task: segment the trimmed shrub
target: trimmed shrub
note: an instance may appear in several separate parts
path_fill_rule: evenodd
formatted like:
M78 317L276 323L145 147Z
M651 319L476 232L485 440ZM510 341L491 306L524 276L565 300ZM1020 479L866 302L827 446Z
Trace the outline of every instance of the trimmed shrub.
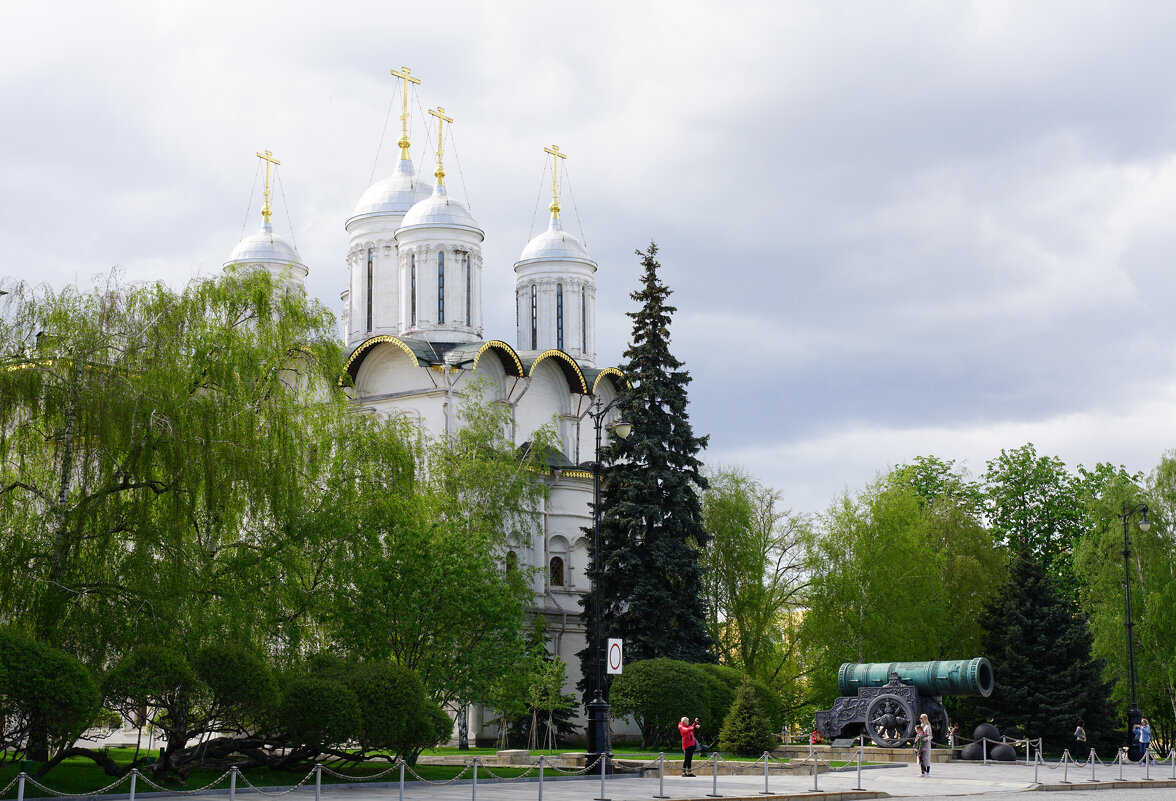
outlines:
M362 726L362 715L355 693L339 682L315 677L296 677L287 682L279 706L277 723L292 745L301 745L316 749L342 745L357 738Z

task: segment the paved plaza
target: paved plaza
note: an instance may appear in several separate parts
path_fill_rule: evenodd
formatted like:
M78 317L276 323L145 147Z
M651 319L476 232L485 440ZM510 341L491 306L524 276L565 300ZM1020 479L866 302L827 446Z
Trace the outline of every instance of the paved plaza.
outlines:
M1092 782L1090 767L996 763L949 762L933 765L931 777L921 778L915 765L903 764L862 768L860 779L855 768L822 772L815 781L811 775L771 774L766 787L763 775L709 775L706 764L696 764L697 778L666 775L660 780L655 772L642 778L631 774L605 777L604 797L616 801L681 801L685 799L738 801L777 798L822 801L853 801L859 799L915 797L930 800L967 795L985 795L984 801L1027 800L1026 792L1048 801L1176 801L1176 784L1170 763L1152 766L1148 782L1143 766L1123 766L1121 781L1119 765L1096 766ZM439 785L407 781L403 795L404 801L594 801L602 797L600 777L554 777L547 771L542 787L535 777L499 782L480 773L476 787L470 779ZM401 801L399 783L322 785L321 801ZM265 801L279 797L294 801L314 801L315 789L313 780L286 794L273 787L262 793L239 785L235 801ZM137 793L137 798L201 801L226 801L227 790L192 795Z

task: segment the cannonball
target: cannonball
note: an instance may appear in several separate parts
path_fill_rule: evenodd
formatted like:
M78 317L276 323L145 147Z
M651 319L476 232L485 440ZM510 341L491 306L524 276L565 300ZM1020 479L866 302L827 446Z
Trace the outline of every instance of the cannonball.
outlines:
M1015 762L1017 759L1017 754L1013 746L1007 743L999 743L994 745L990 743L988 750L988 758L995 761L1010 762Z
M996 727L990 723L981 723L974 729L973 736L973 740L978 741L985 739L992 741L1000 741L1000 735ZM990 747L994 743L990 742Z
M961 752L961 760L980 761L983 759L982 742L973 742L964 746Z

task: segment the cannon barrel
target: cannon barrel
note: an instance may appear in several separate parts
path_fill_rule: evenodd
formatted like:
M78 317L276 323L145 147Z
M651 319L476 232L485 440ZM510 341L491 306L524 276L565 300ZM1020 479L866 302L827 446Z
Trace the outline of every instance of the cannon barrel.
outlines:
M867 663L843 663L838 672L838 686L841 696L855 696L860 687L879 687L887 684L890 673L897 673L901 682L915 687L920 695L933 697L946 695L987 697L992 693L994 683L992 667L986 658L980 657L967 660L942 660L917 662Z

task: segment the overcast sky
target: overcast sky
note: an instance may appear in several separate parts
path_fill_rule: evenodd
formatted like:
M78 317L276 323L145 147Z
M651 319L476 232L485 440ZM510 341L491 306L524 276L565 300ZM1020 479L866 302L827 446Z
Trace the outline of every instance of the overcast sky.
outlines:
M485 336L514 343L513 262L546 220L545 145L568 152L563 219L598 261L598 364L617 363L627 341L639 268L633 251L656 239L674 304L673 349L692 373L691 416L696 432L711 435L708 463L742 464L800 511L820 511L842 490L857 491L887 467L930 453L982 473L987 460L1029 441L1073 466L1108 461L1147 472L1176 441L1176 270L1176 2L1020 2L512 2L6 2L0 14L0 280L84 284L118 264L134 279L162 279L178 288L196 275L216 273L237 242L261 223L256 151L270 149L281 162L273 223L309 265L308 290L338 313L346 281L344 224L368 184L391 173L397 153L399 94L389 69L407 66L423 81L413 102L413 159L426 178L432 170L421 109L442 106L454 120L446 183L484 228Z

